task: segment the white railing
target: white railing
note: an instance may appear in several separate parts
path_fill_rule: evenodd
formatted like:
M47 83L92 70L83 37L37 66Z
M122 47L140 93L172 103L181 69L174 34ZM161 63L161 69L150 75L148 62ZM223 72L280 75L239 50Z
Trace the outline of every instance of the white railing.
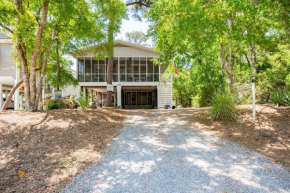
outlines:
M118 73L113 73L113 82L158 82L161 80L170 80L170 82L172 81L172 77L171 74L165 74L159 75L159 73L120 73L118 76ZM87 73L83 74L78 74L78 81L81 82L105 82L107 81L107 77L106 73ZM170 77L169 79L167 78Z

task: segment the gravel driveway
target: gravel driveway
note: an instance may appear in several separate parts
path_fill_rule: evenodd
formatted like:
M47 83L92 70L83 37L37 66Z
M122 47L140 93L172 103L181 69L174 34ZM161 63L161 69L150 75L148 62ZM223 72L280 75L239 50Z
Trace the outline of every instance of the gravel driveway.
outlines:
M167 193L227 192L229 193L236 192L272 192L290 192L290 175L289 168L284 169L271 161L267 157L220 138L217 134L192 128L186 128L186 122L177 116L166 116L160 111L132 111L132 115L126 122L119 136L113 140L106 152L99 162L93 164L80 174L74 178L72 182L63 190L63 193L80 192L110 192L125 193L130 192L134 193L138 192Z

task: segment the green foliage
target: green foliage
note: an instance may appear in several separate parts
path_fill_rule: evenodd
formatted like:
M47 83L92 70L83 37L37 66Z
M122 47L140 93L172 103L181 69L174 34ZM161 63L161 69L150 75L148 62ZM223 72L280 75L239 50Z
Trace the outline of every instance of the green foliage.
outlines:
M195 105L196 106L208 106L212 97L217 90L222 89L228 84L236 91L237 99L239 103L247 103L251 102L251 89L250 78L254 72L256 76L257 98L257 102L269 102L270 93L278 89L290 90L290 60L289 35L289 28L289 24L285 24L285 4L281 3L283 1L263 1L259 2L251 0L242 0L234 2L230 0L220 1L212 1L186 0L182 1L156 0L152 5L151 9L146 15L151 24L149 32L156 44L156 49L160 51L161 55L157 62L167 64L175 60L178 66L180 72L180 76L175 76L173 88L174 97L178 104L185 106Z
M271 101L278 106L283 105L285 105L290 106L290 92L287 92L283 90L279 90L277 91L273 91L275 92L271 93Z
M212 119L215 120L232 121L236 120L236 110L235 106L234 99L229 92L217 92L213 97L211 103L212 107L209 112Z
M62 109L67 108L67 105L65 101L64 100L54 99L52 100L50 100L45 106L47 110L58 109Z
M284 101L285 105L290 106L290 92L286 93L285 92Z
M145 42L147 42L149 38L146 34L141 31L133 31L131 32L127 32L126 35L126 41L130 42L134 44L145 46L150 46Z
M79 85L77 80L69 69L70 69L71 65L71 62L61 59L61 63L62 65L60 68L60 79L57 78L57 74L56 73L57 69L57 65L54 63L53 63L47 67L47 72L46 81L49 82L52 88L56 88L58 84L60 88L65 89L65 88L70 85L75 86Z
M83 97L81 97L77 100L79 104L82 109L83 110L84 110L89 106L89 102Z

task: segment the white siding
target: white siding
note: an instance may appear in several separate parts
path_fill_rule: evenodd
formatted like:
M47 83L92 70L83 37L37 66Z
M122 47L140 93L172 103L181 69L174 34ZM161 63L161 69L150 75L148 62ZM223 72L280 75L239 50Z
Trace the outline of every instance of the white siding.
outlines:
M16 64L14 60L12 58L13 49L11 44L0 44L0 76L11 76L14 80L16 77L16 73L15 64Z
M151 52L144 50L139 49L130 47L115 47L114 50L114 56L117 57L158 57L158 53L152 52Z
M131 47L114 47L114 57L158 57L159 55L158 53L140 49ZM94 57L95 55L92 53L88 51L86 51L82 54L78 56Z
M167 85L166 85L162 83L161 82L157 89L158 95L158 107L160 108L164 108L165 105L170 105L171 108L172 104L172 85L171 83L167 83Z

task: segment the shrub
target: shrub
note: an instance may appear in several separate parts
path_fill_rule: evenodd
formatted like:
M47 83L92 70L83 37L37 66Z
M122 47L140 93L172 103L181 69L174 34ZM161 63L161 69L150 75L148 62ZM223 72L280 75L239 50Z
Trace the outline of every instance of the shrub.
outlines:
M89 103L85 98L81 97L77 100L82 109L84 110L88 107Z
M212 107L209 112L212 119L215 120L234 121L236 118L236 110L235 106L234 99L229 92L217 92L213 97L211 103Z
M284 104L284 101L286 96L286 92L282 91L284 90L278 90L280 91L276 91L271 94L271 101L279 107L279 106Z
M50 100L45 106L47 110L56 109L62 109L67 107L64 101L63 100L55 99L54 100Z
M284 100L285 105L290 106L290 91L289 93L285 93Z

